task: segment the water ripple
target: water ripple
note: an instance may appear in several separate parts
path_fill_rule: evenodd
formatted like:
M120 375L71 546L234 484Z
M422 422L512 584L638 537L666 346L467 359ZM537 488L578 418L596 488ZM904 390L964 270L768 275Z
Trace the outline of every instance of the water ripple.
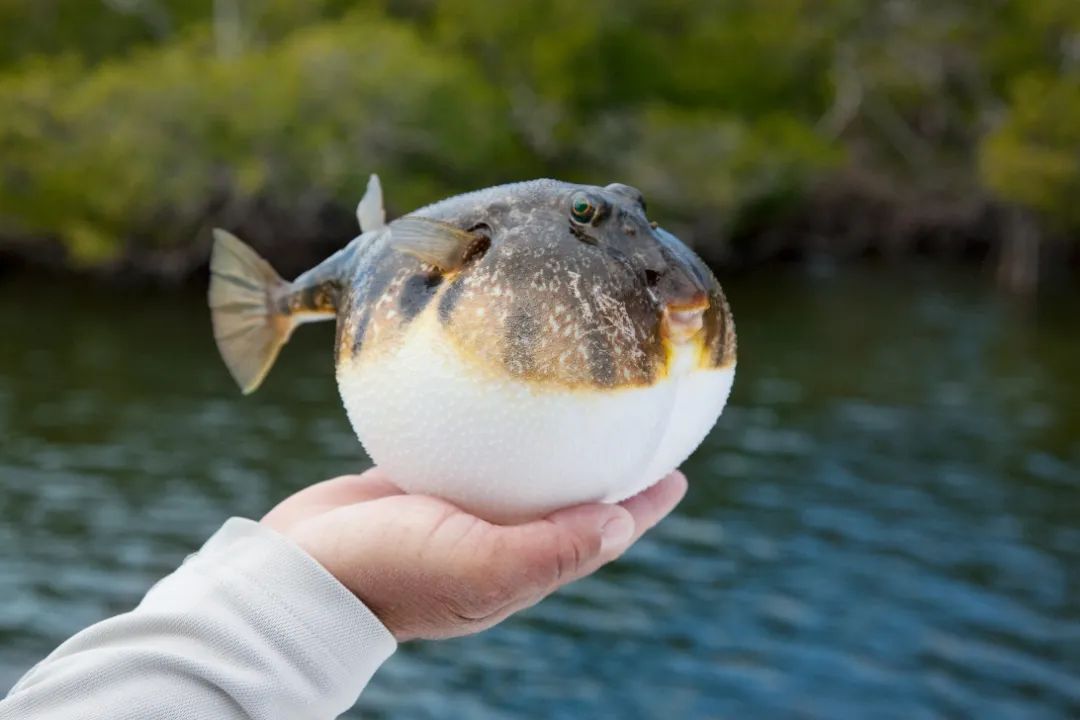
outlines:
M685 469L692 483L684 505L621 560L486 634L447 642L405 645L384 667L357 707L364 717L453 718L719 718L723 717L1046 718L1080 717L1080 409L1080 343L1070 342L1080 301L1024 319L951 274L917 287L906 278L880 274L808 284L793 277L730 284L729 293L739 318L741 362L731 408ZM328 328L300 331L257 396L238 398L214 353L200 297L139 297L0 284L0 436L5 437L0 464L0 687L6 686L66 636L101 617L126 609L230 515L258 516L286 494L317 480L368 466L336 400L330 368ZM21 309L36 292L34 306L58 331L45 334Z

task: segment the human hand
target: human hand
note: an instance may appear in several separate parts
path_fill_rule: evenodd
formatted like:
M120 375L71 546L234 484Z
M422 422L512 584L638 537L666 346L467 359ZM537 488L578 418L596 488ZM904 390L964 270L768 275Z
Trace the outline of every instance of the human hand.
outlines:
M642 493L617 505L587 504L560 510L542 519L515 526L499 526L480 519L443 500L424 495L408 495L394 485L379 468L357 475L340 477L306 488L283 501L262 519L262 523L292 539L366 604L400 641L417 638L438 639L470 634L491 627L519 610L532 606L561 586L590 574L619 555L674 508L686 492L687 479L676 471Z

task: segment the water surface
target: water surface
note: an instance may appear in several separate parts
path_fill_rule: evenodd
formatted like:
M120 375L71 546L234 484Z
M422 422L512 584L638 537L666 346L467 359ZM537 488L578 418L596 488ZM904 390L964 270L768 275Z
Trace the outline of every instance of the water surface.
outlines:
M1080 296L1056 295L1023 309L988 292L985 280L957 272L873 271L825 277L787 271L764 273L727 284L739 328L740 367L730 406L705 444L685 466L692 488L680 509L621 561L480 637L403 647L379 672L351 717L438 718L782 718L1079 717L1080 702ZM259 394L241 399L216 357L202 300L196 292L148 293L0 278L0 692L67 636L95 620L131 608L154 580L173 568L231 515L257 517L283 496L312 482L368 466L337 399L332 377L329 326L299 330Z

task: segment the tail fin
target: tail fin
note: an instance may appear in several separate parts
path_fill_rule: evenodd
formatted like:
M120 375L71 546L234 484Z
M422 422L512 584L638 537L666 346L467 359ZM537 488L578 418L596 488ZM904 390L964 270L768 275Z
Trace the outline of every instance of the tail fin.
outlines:
M293 320L275 307L275 299L288 285L262 257L232 234L215 228L210 268L209 300L215 339L225 364L245 395L253 392L262 382L293 329Z

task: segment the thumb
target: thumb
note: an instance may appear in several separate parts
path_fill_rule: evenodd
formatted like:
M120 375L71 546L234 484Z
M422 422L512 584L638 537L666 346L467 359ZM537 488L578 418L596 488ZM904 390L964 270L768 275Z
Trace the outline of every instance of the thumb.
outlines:
M629 545L635 532L635 522L631 513L619 505L589 504L560 510L540 520L504 529L513 535L509 543L527 573L531 585L553 589L591 573L605 563L619 556Z

